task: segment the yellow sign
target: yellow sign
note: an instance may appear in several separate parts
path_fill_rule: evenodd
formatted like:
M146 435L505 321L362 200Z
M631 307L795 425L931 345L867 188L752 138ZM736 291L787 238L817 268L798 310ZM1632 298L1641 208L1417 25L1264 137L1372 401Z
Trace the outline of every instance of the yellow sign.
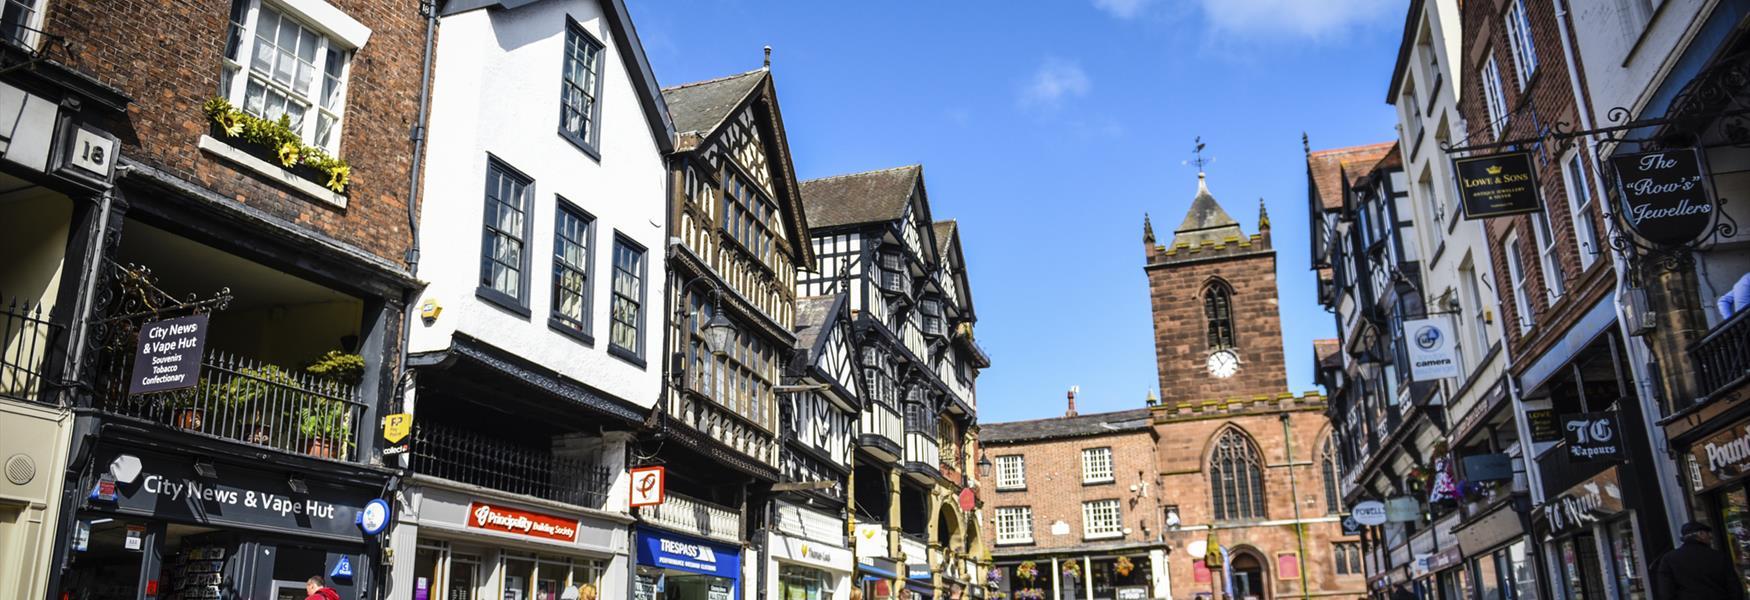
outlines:
M406 413L396 413L383 416L383 438L390 443L399 443L410 434L413 421L413 415Z

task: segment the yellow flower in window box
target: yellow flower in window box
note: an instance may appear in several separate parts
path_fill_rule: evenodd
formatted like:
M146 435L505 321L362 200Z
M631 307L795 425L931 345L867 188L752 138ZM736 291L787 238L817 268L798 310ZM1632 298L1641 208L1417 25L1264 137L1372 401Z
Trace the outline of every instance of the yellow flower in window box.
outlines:
M278 157L283 167L291 167L298 164L302 148L298 143L292 142L281 143L278 149Z

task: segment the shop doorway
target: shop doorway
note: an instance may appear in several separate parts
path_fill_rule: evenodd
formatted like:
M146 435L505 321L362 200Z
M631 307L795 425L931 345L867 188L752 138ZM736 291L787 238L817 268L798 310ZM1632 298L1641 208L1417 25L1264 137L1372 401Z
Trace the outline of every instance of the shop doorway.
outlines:
M1566 584L1566 600L1602 600L1606 598L1600 568L1598 549L1595 536L1591 532L1571 537L1560 542L1560 552Z
M212 528L178 524L166 524L89 513L79 519L71 552L71 569L62 580L62 597L71 600L128 600L172 593L186 597L190 591L231 585L229 539ZM159 572L147 574L142 571L155 567Z
M1265 586L1266 581L1263 564L1254 553L1246 551L1233 553L1230 565L1232 572L1234 600L1269 600L1268 591Z

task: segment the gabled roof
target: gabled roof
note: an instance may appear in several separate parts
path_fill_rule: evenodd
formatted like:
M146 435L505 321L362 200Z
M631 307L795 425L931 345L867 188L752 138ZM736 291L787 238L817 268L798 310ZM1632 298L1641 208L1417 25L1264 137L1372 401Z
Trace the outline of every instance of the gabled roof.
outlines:
M968 268L958 235L959 226L956 219L935 222L932 227L937 247L938 255L945 264L949 255L958 255L961 262L957 276L961 299L965 306L966 315L971 321L976 321L976 312L974 306Z
M660 151L666 154L674 149L676 129L671 119L669 107L665 105L663 94L659 92L656 78L631 18L623 0L599 0L607 28L638 97L643 114ZM442 4L440 16L448 16L482 8L512 10L544 0L452 0Z
M1313 341L1316 366L1320 368L1342 368L1343 362L1340 354L1340 340L1333 338L1317 339Z
M801 188L810 228L826 228L848 225L891 221L903 216L907 204L921 179L922 165L913 164L894 168L821 178L802 182Z
M835 315L834 309L840 297L838 294L830 296L814 296L798 298L795 305L794 330L796 337L796 347L810 351L811 357L815 353L817 345L825 334L832 326L832 320Z
M957 228L957 222L950 218L949 220L937 221L932 225L937 246L937 250L939 254L948 254L953 240L951 239Z
M1307 156L1308 174L1312 187L1313 200L1325 210L1334 210L1343 206L1344 183L1351 183L1371 171L1373 166L1390 152L1397 142L1380 143L1309 152Z
M980 423L979 442L985 444L1010 443L1076 437L1082 437L1149 430L1152 426L1149 408L1033 420L996 423Z
M1205 174L1198 173L1198 190L1183 221L1174 234L1173 245L1187 244L1194 247L1207 240L1219 243L1230 237L1240 237L1242 233L1239 223L1230 216L1208 190Z
M692 133L707 134L715 130L733 114L743 101L758 90L770 70L763 68L715 79L684 84L663 89L662 94L666 102L677 133Z

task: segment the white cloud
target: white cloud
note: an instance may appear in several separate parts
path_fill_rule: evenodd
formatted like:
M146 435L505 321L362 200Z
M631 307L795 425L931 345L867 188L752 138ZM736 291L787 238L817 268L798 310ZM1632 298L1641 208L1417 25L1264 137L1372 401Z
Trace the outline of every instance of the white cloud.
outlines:
M1065 98L1084 96L1091 87L1090 79L1078 62L1057 58L1047 58L1033 75L1023 91L1021 99L1023 105L1047 108L1053 108L1061 104Z
M1131 19L1137 17L1153 0L1093 0L1094 5L1099 9L1121 19Z
M1402 0L1195 0L1212 27L1223 32L1245 35L1290 35L1307 38L1325 38L1352 26L1388 14L1394 9L1401 9ZM1120 4L1139 0L1095 0L1099 3L1111 2Z

